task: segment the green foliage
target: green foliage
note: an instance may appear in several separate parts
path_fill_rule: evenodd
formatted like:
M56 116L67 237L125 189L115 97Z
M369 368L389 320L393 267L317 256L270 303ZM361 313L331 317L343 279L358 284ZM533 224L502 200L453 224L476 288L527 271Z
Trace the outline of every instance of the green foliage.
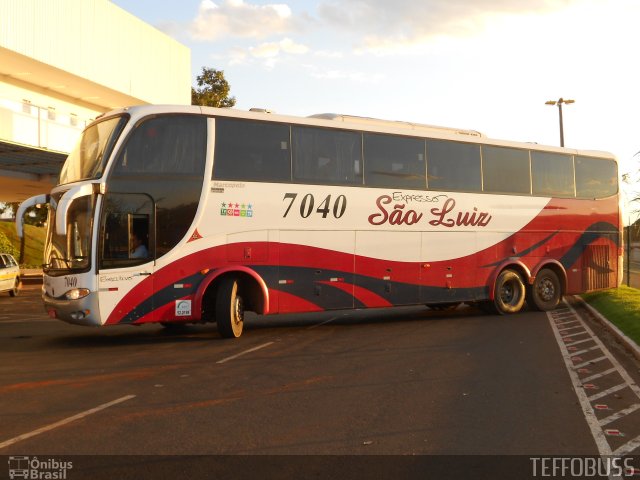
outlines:
M614 289L602 291L598 291L582 295L585 300L616 326L638 345L640 345L640 290L624 286Z
M4 232L0 231L0 253L6 253L11 254L18 261L19 253L19 249L15 247L15 246L7 236Z
M202 67L202 74L197 77L197 81L198 89L192 88L192 105L208 106L215 107L233 107L236 102L235 97L229 97L230 86L225 78L223 70L217 70L212 68Z
M24 258L21 264L22 267L33 268L40 268L43 262L43 255L44 243L46 235L46 228L29 225L25 225L25 241ZM16 235L15 223L8 221L0 221L0 234L4 235L12 245L16 253L14 256L17 261L19 261L20 238Z

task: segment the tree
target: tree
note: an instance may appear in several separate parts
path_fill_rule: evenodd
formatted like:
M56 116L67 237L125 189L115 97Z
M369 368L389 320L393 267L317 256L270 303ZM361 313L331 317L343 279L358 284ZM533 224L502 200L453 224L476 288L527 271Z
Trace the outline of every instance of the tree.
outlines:
M212 68L202 67L202 74L197 77L197 81L198 89L192 88L192 105L219 107L233 107L236 102L235 97L229 97L230 86L225 78L223 70L217 70Z
M24 218L24 223L27 224L39 227L43 227L46 223L48 215L48 205L39 205L31 207L25 211ZM0 214L8 215L13 219L15 219L17 210L20 205L20 202L6 202L4 203L0 203Z
M14 258L19 259L19 251L13 244L4 232L0 232L0 252L5 253L11 254ZM17 261L20 262L20 260Z

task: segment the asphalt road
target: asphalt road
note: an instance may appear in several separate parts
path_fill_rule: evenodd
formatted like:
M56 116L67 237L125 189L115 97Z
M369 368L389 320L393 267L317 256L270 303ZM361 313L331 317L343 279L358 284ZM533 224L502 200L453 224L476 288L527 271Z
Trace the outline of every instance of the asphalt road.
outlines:
M512 316L488 316L468 306L452 312L436 312L424 307L248 318L243 336L237 340L219 339L215 325L190 327L177 333L158 326L93 328L73 326L47 318L39 301L39 285L27 285L18 299L0 296L0 455L232 455L265 455L261 461L283 455L520 455L552 456L597 455L603 452L575 388L578 382L568 366L567 340L560 337L553 324L569 317L528 311ZM640 366L617 348L609 348L633 383L637 381ZM623 420L628 441L640 435L640 412ZM371 469L371 457L356 457Z

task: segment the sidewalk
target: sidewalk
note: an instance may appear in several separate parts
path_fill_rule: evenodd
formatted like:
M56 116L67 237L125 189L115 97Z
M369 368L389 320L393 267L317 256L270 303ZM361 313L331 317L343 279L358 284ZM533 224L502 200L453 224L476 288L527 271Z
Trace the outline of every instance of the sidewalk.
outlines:
M31 283L35 283L42 282L43 274L42 269L20 269L20 276L23 282Z

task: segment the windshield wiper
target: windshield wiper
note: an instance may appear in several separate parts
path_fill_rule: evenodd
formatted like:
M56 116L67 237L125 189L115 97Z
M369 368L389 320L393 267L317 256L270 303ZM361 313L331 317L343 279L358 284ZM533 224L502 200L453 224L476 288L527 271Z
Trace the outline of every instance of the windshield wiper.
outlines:
M72 268L72 264L70 260L65 258L62 258L54 254L50 257L52 261L53 260L64 262L67 268L71 269ZM53 264L53 262L44 265L49 266L46 268L51 268Z

